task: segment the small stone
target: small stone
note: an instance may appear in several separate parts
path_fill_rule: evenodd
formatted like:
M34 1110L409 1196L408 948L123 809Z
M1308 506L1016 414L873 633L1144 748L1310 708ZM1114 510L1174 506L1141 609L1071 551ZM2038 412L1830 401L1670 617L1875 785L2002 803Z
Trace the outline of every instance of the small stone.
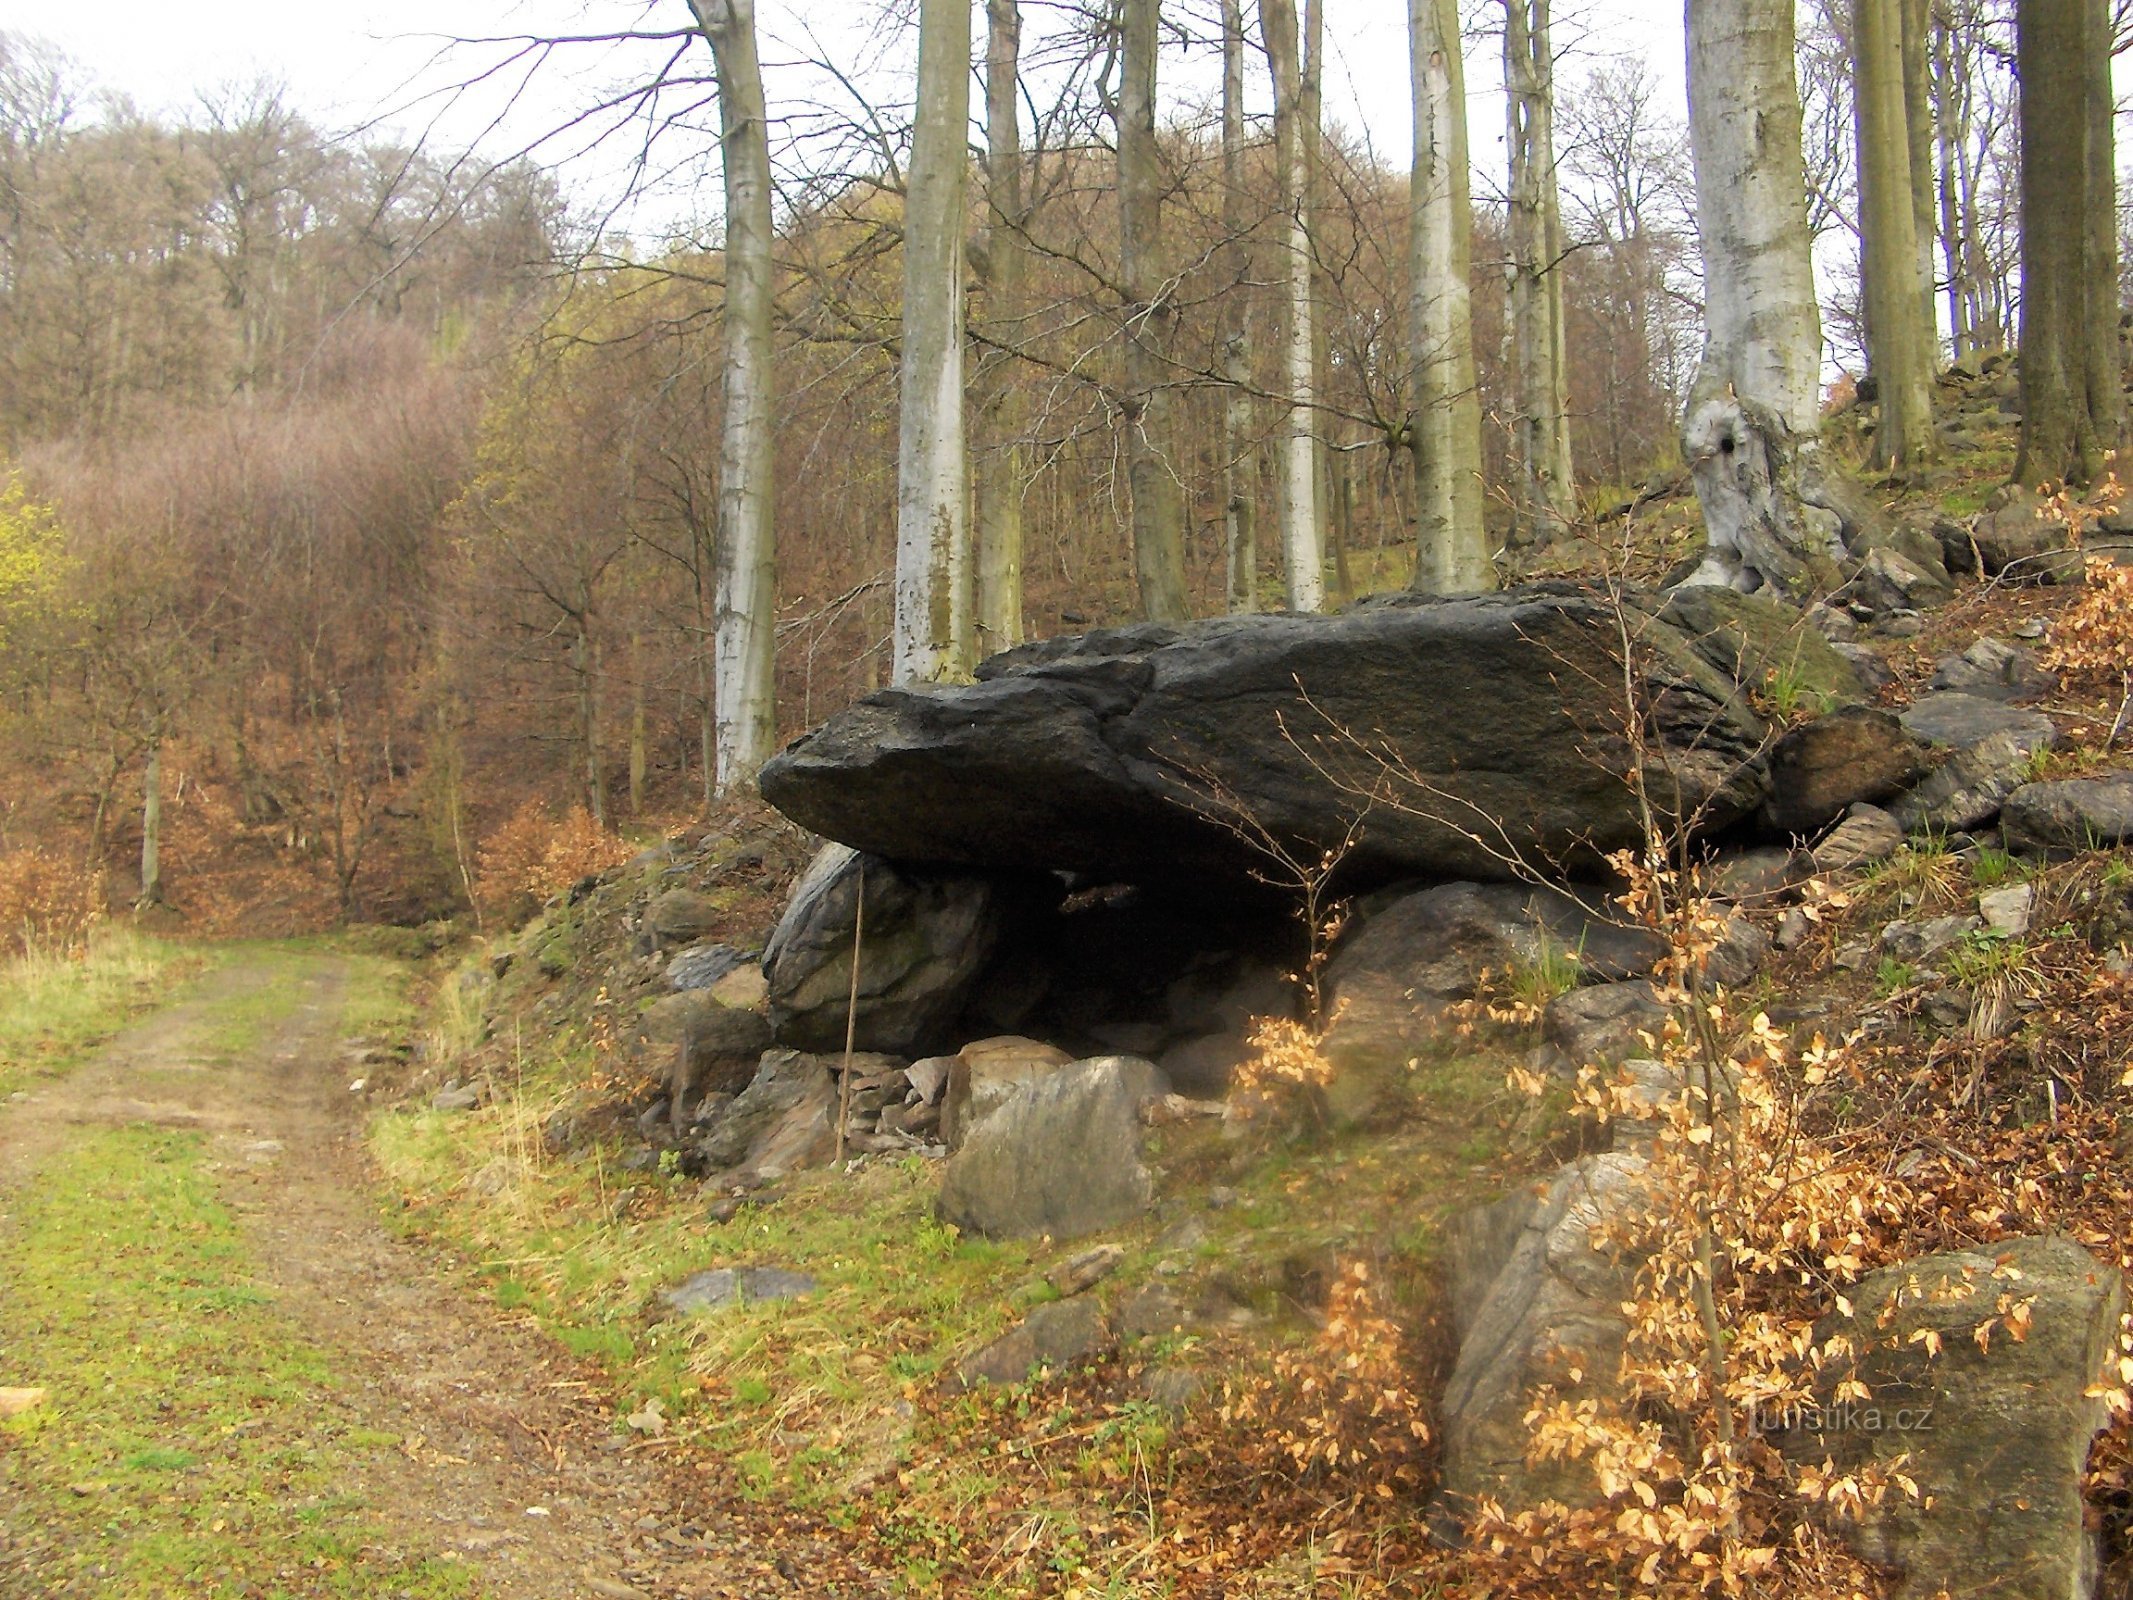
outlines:
M1795 908L1787 911L1781 916L1774 940L1776 947L1782 951L1789 951L1805 941L1812 931L1814 924L1804 911Z
M1710 869L1707 880L1713 896L1738 903L1763 904L1778 902L1796 889L1812 869L1812 862L1800 852L1785 847L1771 846L1755 848L1720 858Z
M658 946L664 948L692 943L714 931L723 919L722 909L711 896L692 890L677 888L666 892L653 900L645 912L644 924Z
M1176 1292L1164 1284L1147 1284L1130 1296L1120 1308L1118 1316L1118 1331L1123 1338L1144 1338L1161 1337L1186 1331L1191 1321L1186 1305Z
M965 1386L1021 1383L1036 1373L1057 1371L1099 1351L1110 1339L1099 1308L1091 1298L1075 1298L1036 1306L1020 1324L958 1364L958 1377Z
M2071 535L2068 525L2050 506L2026 490L2015 489L1999 507L1981 512L1972 524L1970 542L1987 576L2009 573L2010 577L2032 579L2051 576L2057 567L2051 558L2068 547Z
M1105 1244L1079 1252L1053 1267L1046 1275L1046 1281L1062 1299L1082 1293L1111 1274L1124 1260L1125 1253L1122 1247L1115 1244Z
M1988 891L1979 896L1979 909L1987 928L2008 938L2021 938L2028 932L2035 893L2033 885L2022 883Z
M1712 982L1731 988L1738 988L1752 981L1767 963L1771 947L1771 937L1748 918L1736 914L1728 918L1717 943L1709 953L1706 975Z
M1852 807L1849 815L1813 850L1813 860L1818 870L1826 872L1842 871L1884 860L1894 855L1904 842L1904 830L1890 813L1877 807L1862 804Z
M2034 653L1989 637L1979 639L1964 651L1939 660L1927 687L1934 691L1953 691L2004 702L2035 698L2053 692L2057 681L2043 669Z
M1884 953L1896 960L1913 964L1927 960L1983 925L1978 917L1954 915L1915 922L1895 921L1885 926L1880 937L1880 946Z
M43 1405L48 1400L48 1391L42 1387L0 1387L0 1419L14 1418Z
M679 1284L661 1292L660 1299L674 1315L694 1315L739 1304L781 1300L813 1293L817 1281L808 1274L775 1267L716 1268L694 1274Z
M431 1110L443 1112L470 1112L478 1108L481 1102L480 1087L469 1084L451 1084L441 1089L432 1097Z
M1645 1036L1658 1036L1668 1015L1648 980L1636 980L1569 991L1549 1002L1542 1016L1543 1039L1556 1052L1559 1065L1572 1072L1587 1065L1607 1067L1627 1058L1648 1053L1653 1047Z
M1198 1373L1189 1368L1173 1366L1157 1366L1143 1373L1140 1380L1141 1393L1150 1403L1171 1411L1183 1411L1199 1398L1205 1388L1205 1382Z
M1156 1239L1156 1248L1167 1251L1195 1251L1207 1242L1210 1236L1205 1223L1197 1216L1188 1215L1170 1224Z
M905 1074L918 1104L935 1105L942 1100L954 1066L958 1058L951 1056L926 1057L912 1063Z
M1868 645L1847 642L1833 645L1832 649L1849 664L1865 693L1876 694L1896 681L1896 675L1879 653Z

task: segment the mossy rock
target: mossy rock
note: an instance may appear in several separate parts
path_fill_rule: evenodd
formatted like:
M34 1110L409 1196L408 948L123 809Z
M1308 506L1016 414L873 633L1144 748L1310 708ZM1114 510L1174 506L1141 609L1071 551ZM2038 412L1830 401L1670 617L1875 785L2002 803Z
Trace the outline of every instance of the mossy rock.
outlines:
M1673 590L1660 610L1661 618L1686 631L1698 656L1745 687L1766 694L1776 685L1788 684L1798 698L1818 700L1823 710L1864 702L1868 696L1854 668L1797 608L1773 598L1710 585L1689 585Z

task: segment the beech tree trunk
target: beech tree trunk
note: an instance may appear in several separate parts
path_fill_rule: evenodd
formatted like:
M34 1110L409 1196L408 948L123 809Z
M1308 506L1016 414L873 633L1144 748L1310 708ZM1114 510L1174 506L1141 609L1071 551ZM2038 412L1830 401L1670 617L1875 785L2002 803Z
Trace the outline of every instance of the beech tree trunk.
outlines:
M1415 467L1417 557L1412 588L1446 594L1494 589L1496 579L1482 518L1480 409L1472 341L1469 276L1472 231L1463 65L1456 0L1409 0L1414 145L1411 178L1411 261L1412 415L1409 432Z
M726 229L724 323L725 352L713 633L717 793L749 781L775 748L775 657L776 601L772 211L767 111L756 42L754 0L690 0L700 26L712 48L718 84Z
M1229 287L1223 299L1223 376L1228 387L1223 410L1223 464L1227 610L1234 614L1257 610L1257 459L1252 420L1252 359L1248 296L1245 286L1250 270L1249 215L1245 185L1245 27L1241 0L1222 0L1222 74L1223 254L1222 279Z
M648 774L647 716L641 635L633 629L630 637L631 725L628 763L629 803L632 816L641 815L644 807L646 782Z
M1567 357L1561 265L1564 243L1553 141L1553 87L1549 0L1505 0L1504 52L1510 192L1507 209L1509 304L1514 354L1516 412L1512 421L1518 468L1517 534L1539 545L1555 541L1567 533L1576 512L1568 420Z
M1936 208L1934 111L1930 65L1930 0L1899 0L1903 89L1913 207L1913 240L1918 258L1919 292L1923 307L1921 318L1927 341L1930 378L1937 367L1940 344L1937 319L1935 254Z
M1854 0L1855 103L1861 210L1862 255L1869 361L1876 382L1879 422L1872 459L1880 467L1914 467L1930 454L1932 439L1931 391L1935 343L1928 320L1932 311L1929 285L1920 282L1921 258L1916 234L1917 190L1913 177L1903 15L1910 0Z
M1687 407L1683 440L1707 526L1708 555L1691 581L1727 584L1750 592L1769 585L1795 594L1834 582L1842 544L1834 518L1809 509L1802 492L1803 458L1812 457L1819 424L1820 326L1813 282L1791 0L1687 0L1686 19L1691 140L1704 275L1706 343Z
M164 904L160 863L162 823L162 734L159 730L152 733L147 742L143 781L142 838L140 857L140 890L136 908L145 909Z
M1285 283L1282 318L1282 396L1286 413L1282 433L1280 506L1287 604L1291 611L1314 612L1324 609L1324 544L1320 512L1315 413L1315 346L1313 249L1310 218L1310 167L1305 64L1294 0L1262 0L1261 23L1274 86L1277 183L1284 211Z
M2124 419L2119 353L2114 152L2111 138L2110 21L2107 0L2019 0L2016 10L2017 70L2021 96L2022 297L2019 360L2023 423L2015 480L2038 488L2058 482L2090 483L2104 470L2104 454L2120 445Z
M943 680L966 673L972 660L973 602L967 519L967 468L964 427L964 225L971 24L969 0L922 0L916 118L905 200L897 541L894 585L893 672L895 682Z
M1957 359L1977 348L1970 265L1964 248L1963 167L1970 138L1967 84L1962 80L1951 31L1937 16L1931 22L1930 66L1935 140L1939 158L1939 236L1950 320L1950 347Z
M977 654L988 655L1023 641L1023 503L1029 483L1022 390L1005 372L992 386L984 408L989 442L979 468L976 597ZM987 181L989 209L987 244L988 293L1003 344L1021 338L1025 277L1023 156L1019 133L1018 96L1021 22L1019 0L986 0L987 28L986 89Z
M1155 133L1159 0L1122 0L1121 82L1116 120L1121 238L1121 279L1126 298L1125 385L1123 404L1131 494L1134 557L1143 614L1150 620L1183 620L1189 614L1185 590L1183 493L1178 471L1168 457L1170 409L1165 370L1163 328L1171 313L1154 264L1158 242L1158 175Z

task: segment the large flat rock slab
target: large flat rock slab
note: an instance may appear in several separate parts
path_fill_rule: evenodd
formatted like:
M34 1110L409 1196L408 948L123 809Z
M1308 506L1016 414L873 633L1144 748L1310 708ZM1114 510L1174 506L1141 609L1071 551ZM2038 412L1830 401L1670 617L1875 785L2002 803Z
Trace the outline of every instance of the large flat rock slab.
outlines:
M1283 840L1329 846L1381 788L1347 868L1357 882L1413 876L1505 878L1509 854L1576 872L1641 838L1624 729L1620 617L1603 595L1554 587L1446 600L1407 596L1330 617L1276 615L1123 628L1025 646L985 662L972 685L888 688L867 697L773 759L761 773L762 795L801 825L858 849L898 861L1009 870L1065 869L1129 881L1247 873L1265 864L1235 825L1238 812ZM1628 614L1636 686L1659 804L1718 828L1753 811L1769 793L1764 726L1735 682L1705 638L1635 602Z

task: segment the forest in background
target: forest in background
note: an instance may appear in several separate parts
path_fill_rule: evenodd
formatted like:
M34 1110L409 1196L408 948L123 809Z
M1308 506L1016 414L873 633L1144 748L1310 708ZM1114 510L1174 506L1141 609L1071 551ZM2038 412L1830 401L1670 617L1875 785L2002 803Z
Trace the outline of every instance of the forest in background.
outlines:
M598 856L618 828L680 822L711 805L716 756L711 671L726 276L717 228L660 242L614 240L549 175L312 127L271 84L230 90L181 120L146 118L32 40L0 39L0 666L0 926L67 922L94 906L166 903L195 926L275 933L355 917L415 923L476 909L521 860L555 848ZM1120 260L1115 13L1099 3L1048 15L1026 86L1019 198L1006 218L977 170L968 204L972 453L1025 459L1022 625L1038 636L1137 616L1126 418L1132 346L1151 336ZM775 212L776 730L786 738L889 678L908 105L853 123L840 155L780 184ZM1246 594L1232 592L1226 522L1277 525L1284 199L1271 118L1224 133L1220 105L1163 102L1156 149L1162 345L1192 613L1282 603L1279 552L1262 536ZM1682 408L1703 332L1686 130L1659 112L1636 62L1572 64L1553 95L1567 405L1582 512L1604 511L1677 469ZM1407 343L1409 174L1332 128L1315 146L1309 208L1328 603L1406 583L1413 565ZM1935 8L1933 80L1944 357L2008 342L2018 269L2011 20L1980 0ZM1832 362L1856 371L1859 313L1843 235L1858 224L1846 7L1808 8L1799 37L1811 218L1837 264L1824 317ZM1540 558L1519 503L1508 207L1477 178L1470 274L1489 539L1510 571ZM1171 54L1214 47L1182 11L1161 42ZM994 265L1010 235L1022 269L1004 290ZM1468 72L1482 74L1501 39L1473 38Z

